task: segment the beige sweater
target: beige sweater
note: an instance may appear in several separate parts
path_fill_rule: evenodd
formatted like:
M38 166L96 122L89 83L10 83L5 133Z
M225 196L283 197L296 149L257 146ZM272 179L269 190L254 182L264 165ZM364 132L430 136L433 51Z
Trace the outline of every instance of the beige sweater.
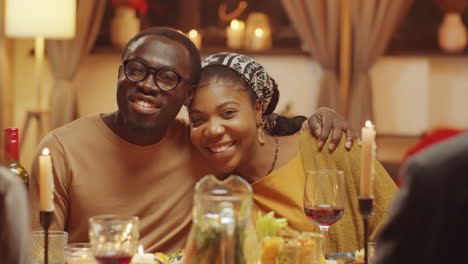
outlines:
M120 138L107 127L98 115L79 119L49 133L37 149L31 177L30 191L33 210L33 229L40 229L38 218L38 178L37 155L45 147L51 149L54 172L55 190L54 194L55 214L53 229L69 231L69 243L88 241L88 217L101 214L117 214L138 216L140 220L140 242L147 252L161 251L169 253L183 247L190 228L194 185L200 176L206 174L199 166L203 165L191 146L187 124L182 121L174 121L162 141L156 144L144 147L131 144Z

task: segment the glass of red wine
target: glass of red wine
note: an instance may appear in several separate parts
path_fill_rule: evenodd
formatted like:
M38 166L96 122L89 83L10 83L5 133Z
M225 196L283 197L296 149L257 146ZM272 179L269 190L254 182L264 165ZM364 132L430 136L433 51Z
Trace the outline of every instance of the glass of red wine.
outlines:
M307 173L304 195L304 209L305 213L310 220L319 226L320 229L323 236L323 247L325 250L325 243L327 232L330 226L339 220L343 216L345 202L344 179L343 172L339 170L329 169L321 169L317 170L311 170Z
M139 221L138 217L132 216L110 215L97 215L99 216L94 216L89 219L89 233L90 241L93 253L97 261L101 264L129 264L134 254L136 253L139 239Z

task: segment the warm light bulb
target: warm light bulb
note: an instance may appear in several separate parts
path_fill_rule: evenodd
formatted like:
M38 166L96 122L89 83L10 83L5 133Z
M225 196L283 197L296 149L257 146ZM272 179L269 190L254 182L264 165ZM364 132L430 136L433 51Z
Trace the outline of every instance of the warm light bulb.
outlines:
M230 25L232 29L237 30L240 28L240 24L239 20L234 19L234 20L231 21Z
M199 35L198 34L197 30L193 29L189 31L189 35L191 38L195 38Z
M372 125L371 121L369 120L368 119L365 123L366 128L367 127L371 127Z
M256 28L254 32L255 36L260 38L261 37L263 36L264 32L261 28Z
M48 148L44 148L42 151L42 155L44 156L48 156L50 152Z

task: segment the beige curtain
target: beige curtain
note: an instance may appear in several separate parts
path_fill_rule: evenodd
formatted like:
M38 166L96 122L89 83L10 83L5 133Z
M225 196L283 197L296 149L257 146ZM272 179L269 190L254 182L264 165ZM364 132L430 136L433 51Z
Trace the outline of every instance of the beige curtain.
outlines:
M366 120L373 120L373 111L372 88L369 71L378 59L384 52L393 34L400 24L406 15L413 1L414 0L353 0L351 3L353 34L353 57L349 107L348 112L348 120L353 128L357 129L363 125Z
M6 102L4 93L6 88L5 81L7 75L5 74L6 64L4 60L6 54L5 49L5 37L4 30L5 26L4 11L5 10L3 2L0 2L0 132L1 130L0 137L0 146L4 146L3 138L3 130L5 126L4 124L5 114L5 104ZM3 163L4 153L3 148L0 148L0 165L4 164Z
M4 152L2 147L4 138L3 133L3 129L14 125L14 88L12 90L14 78L13 72L14 64L13 56L14 58L13 40L5 38L5 1L0 1L0 165L3 159Z
M319 101L319 106L327 106L333 108L340 114L344 114L344 108L342 102L338 77L339 67L338 52L339 54L340 16L340 0L282 0L282 3L291 21L301 38L304 50L310 53L319 63L322 67L323 71L323 76L321 82Z
M7 75L5 75L6 64L4 60L6 54L5 50L5 46L4 19L4 3L0 3L0 130L2 133L0 133L0 146L3 146L3 136L2 136L4 125L4 119L5 112L4 107L6 102L4 94L5 89L5 80ZM0 165L2 160L3 154L2 148L0 151Z
M50 61L53 73L56 80L55 84L51 92L50 102L51 110L51 128L56 128L71 121L77 117L77 108L75 88L73 84L73 79L82 58L89 53L94 44L99 31L106 2L106 0L77 0L76 37L71 40L53 40L47 41L47 54Z

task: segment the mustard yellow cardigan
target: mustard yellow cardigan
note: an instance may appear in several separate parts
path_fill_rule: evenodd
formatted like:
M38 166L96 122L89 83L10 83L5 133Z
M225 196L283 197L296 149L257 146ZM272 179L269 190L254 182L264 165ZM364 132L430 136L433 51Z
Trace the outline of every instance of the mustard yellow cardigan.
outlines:
M358 204L360 169L360 148L356 143L350 151L345 150L343 140L334 152L328 151L327 143L322 151L318 151L318 142L308 131L301 132L301 150L295 158L282 167L277 169L270 174L253 184L255 208L265 213L274 211L276 217L287 217L290 228L300 231L312 231L319 232L319 228L307 218L303 210L303 197L306 171L323 168L342 170L344 172L347 198L344 213L341 219L330 227L326 241L326 252L351 252L363 248L363 226ZM397 187L380 163L376 161L375 168L374 191L374 205L373 214L370 219L370 226L371 238L375 235L379 227L386 219L388 207L397 191Z

